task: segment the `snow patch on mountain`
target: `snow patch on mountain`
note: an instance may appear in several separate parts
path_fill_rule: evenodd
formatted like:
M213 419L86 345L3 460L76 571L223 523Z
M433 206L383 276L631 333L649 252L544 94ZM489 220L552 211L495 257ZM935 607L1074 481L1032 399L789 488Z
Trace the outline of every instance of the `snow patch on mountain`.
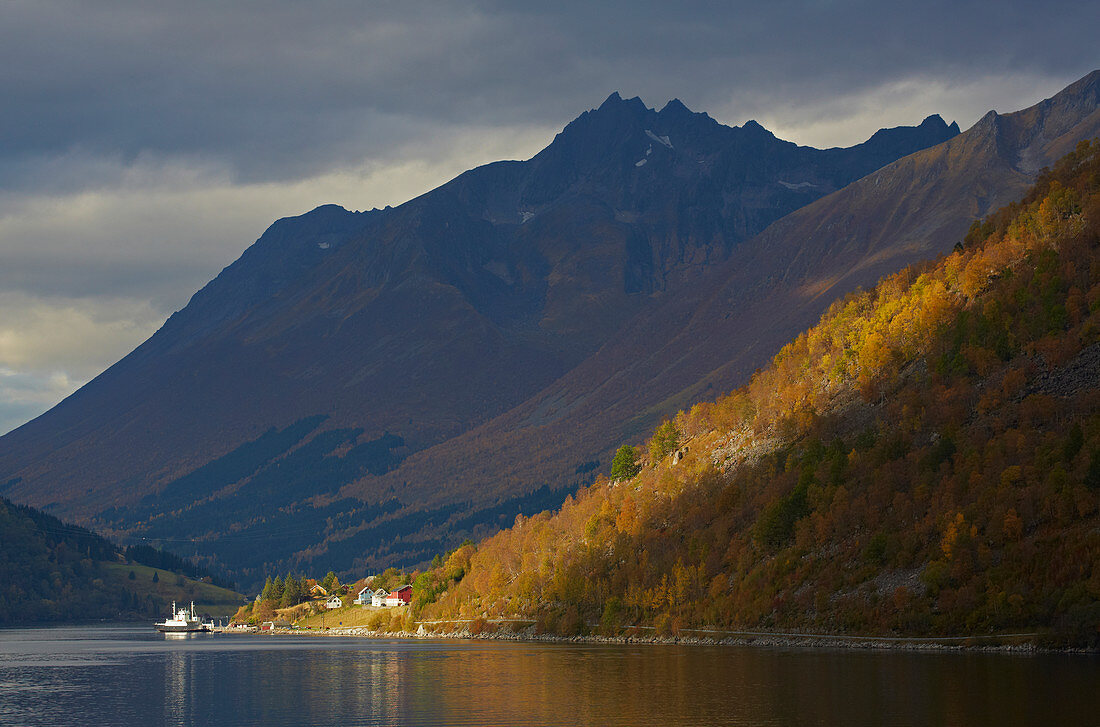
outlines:
M661 144L669 149L673 149L673 146L668 136L659 136L655 134L647 128L644 133L651 139Z
M792 183L780 180L776 183L792 191L797 191L816 188L818 185L808 182L804 182Z

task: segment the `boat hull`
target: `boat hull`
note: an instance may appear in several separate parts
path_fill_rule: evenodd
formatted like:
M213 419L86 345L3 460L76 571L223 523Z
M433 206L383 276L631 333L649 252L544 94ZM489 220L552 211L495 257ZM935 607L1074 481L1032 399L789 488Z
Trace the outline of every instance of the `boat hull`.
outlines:
M193 626L187 625L177 625L155 624L155 629L160 632L165 633L190 633L205 632L209 630L206 626L198 625Z

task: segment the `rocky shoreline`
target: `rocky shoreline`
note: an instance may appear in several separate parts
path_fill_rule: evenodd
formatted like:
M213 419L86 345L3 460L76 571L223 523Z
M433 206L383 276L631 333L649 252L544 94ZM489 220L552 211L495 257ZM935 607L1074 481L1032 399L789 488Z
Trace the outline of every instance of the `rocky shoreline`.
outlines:
M808 648L882 650L1000 652L1007 653L1097 653L1093 650L1045 647L1035 642L1043 635L1036 633L965 637L938 637L916 638L756 632L725 632L725 636L664 636L639 634L618 636L587 635L581 636L565 636L536 633L533 627L515 631L485 631L475 634L466 629L433 633L422 628L417 632L396 632L374 631L364 627L318 629L276 629L257 633L265 635L311 636L380 639L408 639L489 640L527 642L563 643L733 646L775 648Z

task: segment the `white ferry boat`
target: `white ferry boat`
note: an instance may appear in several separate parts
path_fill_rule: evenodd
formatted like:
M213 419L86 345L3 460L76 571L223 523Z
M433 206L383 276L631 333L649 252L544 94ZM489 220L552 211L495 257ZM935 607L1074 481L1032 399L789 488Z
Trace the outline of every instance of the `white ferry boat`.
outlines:
M158 631L166 633L179 633L200 632L212 630L213 624L204 624L195 612L194 603L190 603L190 608L177 608L173 601L172 617L154 625Z

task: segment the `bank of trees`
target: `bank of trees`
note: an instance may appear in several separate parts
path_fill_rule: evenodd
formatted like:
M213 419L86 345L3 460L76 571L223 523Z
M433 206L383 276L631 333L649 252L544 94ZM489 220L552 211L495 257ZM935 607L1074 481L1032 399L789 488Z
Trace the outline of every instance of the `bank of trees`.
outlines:
M1042 626L1077 644L1100 638L1100 534L1100 384L1100 145L1084 143L1038 181L1030 195L975 226L955 253L924 267L908 268L835 303L819 324L788 345L748 385L714 402L698 404L661 426L645 446L651 465L639 470L640 453L621 448L608 479L569 497L559 512L520 519L473 552L465 579L424 609L435 616L529 615L552 630L618 629L642 623L670 633L690 628L784 627L919 634L977 633ZM665 456L689 439L691 452L675 465Z
M162 616L172 597L172 589L158 588L159 574L136 566L148 563L177 565L181 562L174 556L145 546L138 550L120 547L88 529L70 524L30 507L16 505L0 497L0 624L64 622L79 619L125 620L146 619ZM177 575L180 586L186 584L182 576ZM189 564L186 572L197 572Z

